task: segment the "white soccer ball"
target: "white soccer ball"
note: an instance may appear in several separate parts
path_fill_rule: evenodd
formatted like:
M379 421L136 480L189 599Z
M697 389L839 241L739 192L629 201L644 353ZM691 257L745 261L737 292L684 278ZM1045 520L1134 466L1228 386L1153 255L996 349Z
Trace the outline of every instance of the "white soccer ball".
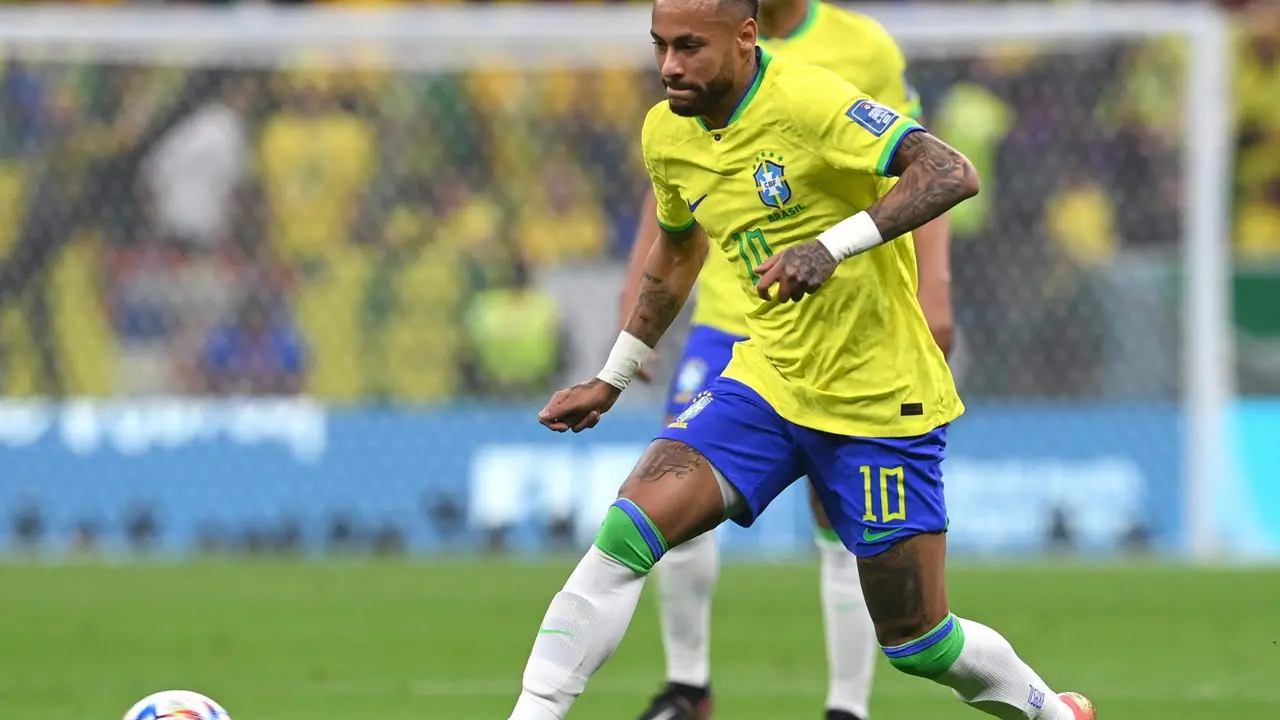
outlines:
M124 716L123 720L231 720L229 714L219 705L211 699L195 692L179 690L170 690L156 693L145 698L133 706Z

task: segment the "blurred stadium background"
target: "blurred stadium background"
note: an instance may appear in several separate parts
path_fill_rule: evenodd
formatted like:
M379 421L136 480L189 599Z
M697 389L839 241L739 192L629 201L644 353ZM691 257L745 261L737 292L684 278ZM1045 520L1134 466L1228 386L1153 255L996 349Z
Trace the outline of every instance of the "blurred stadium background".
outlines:
M596 372L617 328L617 295L645 181L637 141L644 110L660 96L647 56L644 3L384 3L238 4L84 2L84 6L0 5L0 546L1 707L14 719L113 717L145 693L173 685L214 695L240 720L322 718L491 718L505 716L537 620L657 424L669 361L588 436L566 438L541 432L533 414L553 388ZM942 34L936 8L895 1L865 4L903 43L933 131L965 152L984 175L984 193L952 213L958 376L970 412L954 430L948 472L957 605L1000 626L1053 679L1092 694L1108 718L1275 718L1280 572L1239 563L1280 556L1280 3L952 3L947 11L973 13ZM713 672L723 717L818 716L825 687L809 521L801 492L789 492L751 532L732 527L720 536L731 561L719 596ZM642 608L628 641L581 703L577 717L628 717L662 678L653 612ZM940 691L885 674L877 695L877 718L969 718ZM663 342L670 360L684 328Z

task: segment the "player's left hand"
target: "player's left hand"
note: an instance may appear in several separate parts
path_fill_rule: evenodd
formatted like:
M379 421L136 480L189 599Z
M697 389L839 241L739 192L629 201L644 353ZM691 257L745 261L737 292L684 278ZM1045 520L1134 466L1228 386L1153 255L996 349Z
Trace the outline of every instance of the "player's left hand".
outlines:
M838 262L824 244L815 240L804 244L788 248L782 252L769 258L754 271L760 279L756 286L759 297L764 300L772 300L771 287L778 284L777 298L779 302L798 301L807 294L813 294L833 274Z

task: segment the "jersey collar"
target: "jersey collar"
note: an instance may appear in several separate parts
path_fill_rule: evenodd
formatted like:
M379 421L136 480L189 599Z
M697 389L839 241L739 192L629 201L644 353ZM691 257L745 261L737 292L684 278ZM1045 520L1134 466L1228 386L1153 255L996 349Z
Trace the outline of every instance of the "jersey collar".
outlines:
M756 51L756 71L752 82L739 100L727 122L725 127L730 126L739 119L757 93L763 81L768 66L771 60L771 55L762 48L757 46ZM695 118L702 130L711 131L702 115Z
M819 11L820 0L810 0L807 4L807 10L804 19L794 28L787 34L776 37L761 36L761 39L768 40L784 40L788 41L793 40L808 32L813 26L816 21Z

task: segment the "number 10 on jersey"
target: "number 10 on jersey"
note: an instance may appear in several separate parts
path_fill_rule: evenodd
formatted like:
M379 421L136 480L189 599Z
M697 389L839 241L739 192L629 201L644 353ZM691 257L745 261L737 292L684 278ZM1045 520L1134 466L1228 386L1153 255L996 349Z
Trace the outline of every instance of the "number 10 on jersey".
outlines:
M774 254L766 239L762 230L755 228L742 233L733 233L730 238L737 243L739 253L747 267L748 274L752 282L758 282L759 278L754 269L762 264L765 260Z
M864 479L865 507L864 521L886 524L896 520L906 520L907 514L905 504L905 481L904 468L900 466L892 468L861 466L860 471ZM877 516L875 501L878 495L879 502L879 516ZM891 494L897 494L892 502L895 507L891 510ZM878 493L875 492L877 483L875 481L878 474Z

